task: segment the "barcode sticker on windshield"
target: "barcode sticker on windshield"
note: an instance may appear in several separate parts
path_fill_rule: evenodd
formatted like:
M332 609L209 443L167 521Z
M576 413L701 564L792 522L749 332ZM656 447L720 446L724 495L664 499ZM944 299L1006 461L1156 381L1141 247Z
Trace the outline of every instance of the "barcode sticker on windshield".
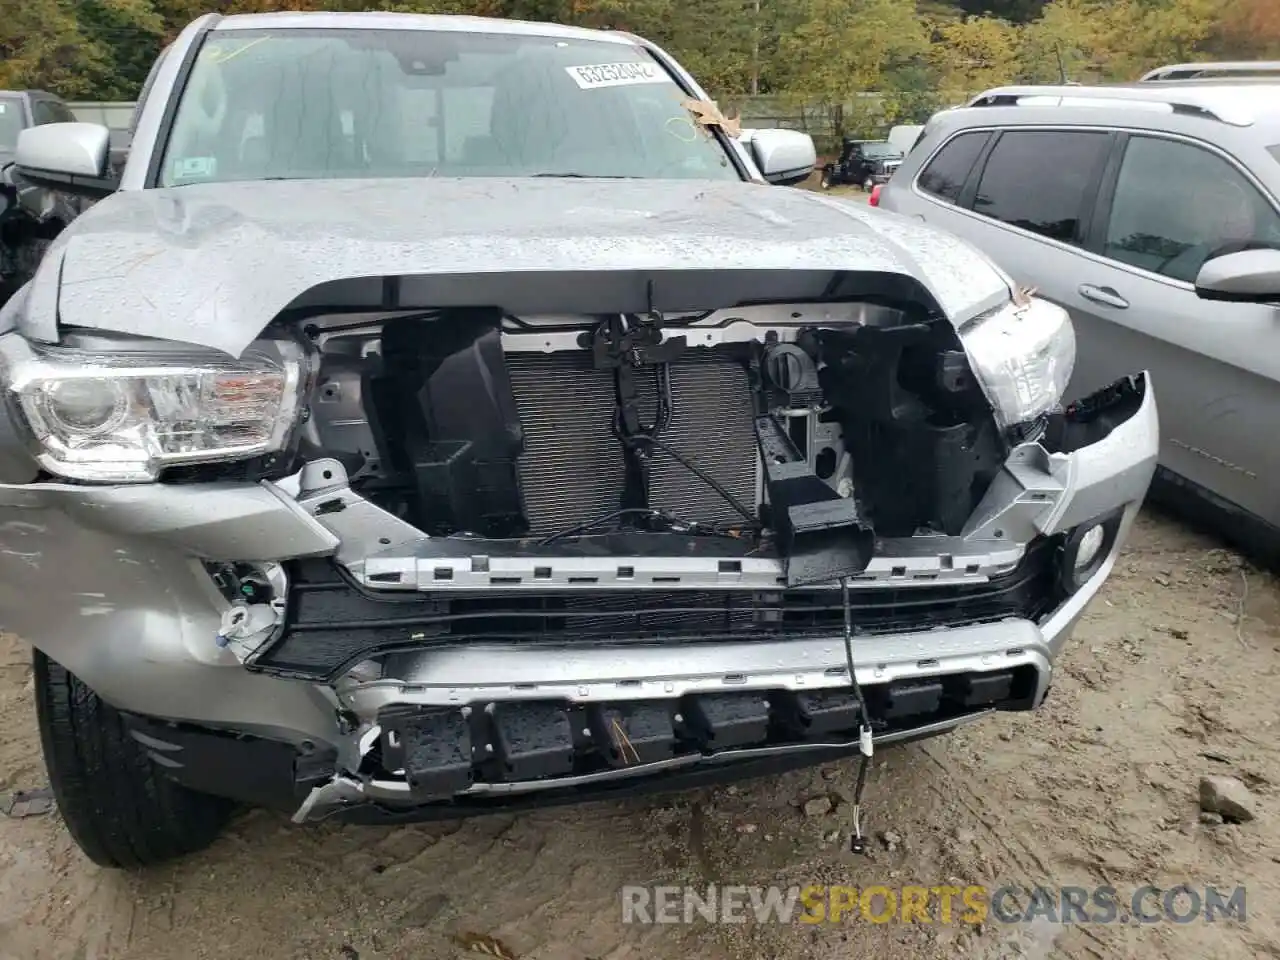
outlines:
M573 66L564 68L581 89L640 84L672 83L670 76L655 64L636 62Z
M210 157L189 157L176 159L173 166L173 178L176 180L207 179L215 176L217 167L216 158Z

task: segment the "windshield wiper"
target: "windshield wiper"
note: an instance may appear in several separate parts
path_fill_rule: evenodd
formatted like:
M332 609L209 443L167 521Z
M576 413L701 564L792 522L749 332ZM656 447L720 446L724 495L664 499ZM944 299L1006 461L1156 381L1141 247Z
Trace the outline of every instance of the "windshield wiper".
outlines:
M595 179L641 179L640 177L629 175L618 175L588 174L572 172L543 172L530 175L535 178L572 178Z

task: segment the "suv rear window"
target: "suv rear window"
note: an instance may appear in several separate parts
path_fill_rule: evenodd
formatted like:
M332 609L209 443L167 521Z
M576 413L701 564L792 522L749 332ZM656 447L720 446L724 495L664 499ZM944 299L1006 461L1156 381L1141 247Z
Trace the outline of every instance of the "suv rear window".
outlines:
M957 202L961 190L989 135L987 131L960 134L945 144L927 165L918 178L918 185L921 190L952 203Z
M1087 131L1017 131L1004 133L989 155L976 194L974 208L978 213L1059 241L1070 243L1080 243L1080 218L1092 193L1091 188L1111 142L1110 133Z

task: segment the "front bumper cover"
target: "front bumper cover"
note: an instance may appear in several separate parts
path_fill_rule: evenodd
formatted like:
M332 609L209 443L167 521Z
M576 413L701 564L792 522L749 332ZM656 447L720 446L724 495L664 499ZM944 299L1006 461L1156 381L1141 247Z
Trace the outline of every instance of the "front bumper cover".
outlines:
M576 703L693 695L714 690L830 690L848 687L847 664L842 636L623 648L607 646L524 650L505 643L423 651L401 659L396 675L354 685L291 680L248 670L235 653L214 643L226 605L200 558L270 561L334 555L348 562L356 579L396 568L417 573L421 556L401 522L353 500L350 509L327 513L297 485L236 483L100 487L38 483L0 485L0 603L8 629L55 658L121 710L168 724L255 736L288 745L298 769L359 769L363 750L359 730L389 704L417 705L563 697ZM1134 380L1093 419L1106 429L1074 422L1056 452L1037 442L1016 447L955 548L994 563L1001 549L1060 534L1110 513L1122 516L1113 547L1092 578L1046 616L927 631L856 638L854 648L858 682L871 688L944 676L1025 668L1035 677L1027 705L1038 706L1051 681L1053 661L1112 567L1151 479L1157 455L1158 419L1146 376ZM872 580L937 574L937 550L871 568ZM377 563L357 531L383 546ZM967 718L967 713L931 725L946 730ZM910 736L905 728L885 735Z

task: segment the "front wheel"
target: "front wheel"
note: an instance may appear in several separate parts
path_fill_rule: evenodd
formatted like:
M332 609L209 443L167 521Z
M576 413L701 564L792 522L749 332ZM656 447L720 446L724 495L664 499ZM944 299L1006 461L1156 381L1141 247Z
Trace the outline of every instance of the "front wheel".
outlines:
M831 186L831 174L827 171L823 171L820 180L820 187L824 190L829 190Z
M862 184L862 188L864 192L869 192L874 189L875 183L874 179L867 177Z
M44 756L57 806L71 835L90 860L101 866L123 868L155 865L201 850L215 840L235 807L231 801L191 791L160 774L139 743L130 736L120 713L102 700L70 671L37 650L34 654L34 678L37 716Z

